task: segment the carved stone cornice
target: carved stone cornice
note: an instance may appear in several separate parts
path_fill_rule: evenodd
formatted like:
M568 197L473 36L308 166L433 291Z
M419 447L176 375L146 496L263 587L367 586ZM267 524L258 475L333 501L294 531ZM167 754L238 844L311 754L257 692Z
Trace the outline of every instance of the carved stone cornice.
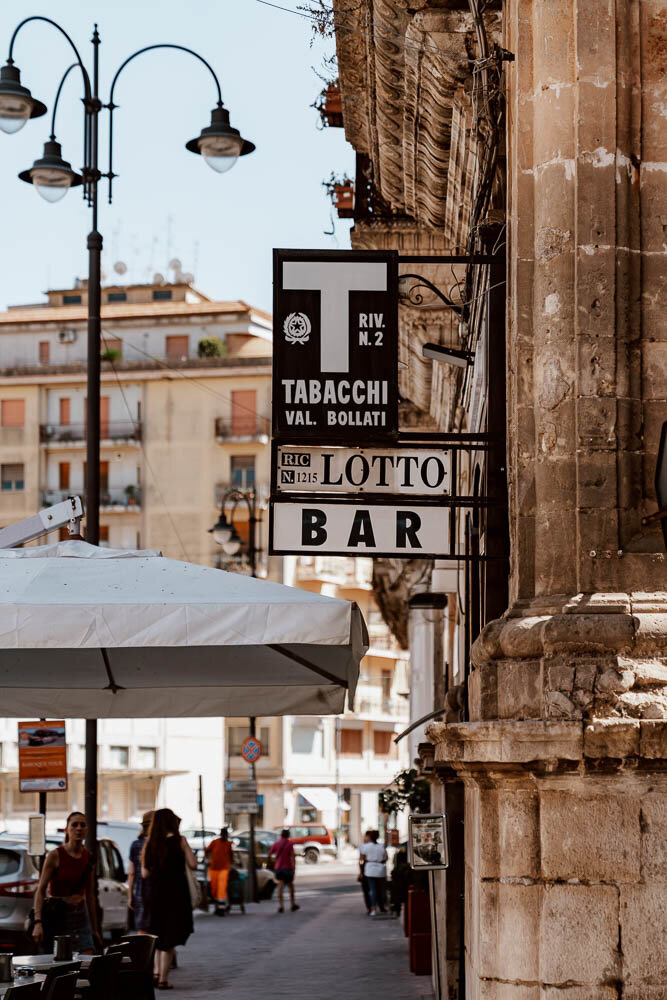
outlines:
M504 617L488 624L474 643L470 654L474 668L469 679L469 712L472 720L515 719L569 720L603 718L667 719L667 593L582 594L570 597L542 597L515 607Z

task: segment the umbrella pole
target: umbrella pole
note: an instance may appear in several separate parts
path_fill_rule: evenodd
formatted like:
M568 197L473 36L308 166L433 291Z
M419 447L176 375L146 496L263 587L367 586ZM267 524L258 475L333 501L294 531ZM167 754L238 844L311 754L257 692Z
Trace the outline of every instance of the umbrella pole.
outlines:
M255 820L255 813L251 812L249 816L249 855L248 859L249 873L249 899L253 902L258 902L256 870ZM250 716L250 736L256 738L256 717ZM250 769L251 777L256 786L256 769L254 761L250 765Z

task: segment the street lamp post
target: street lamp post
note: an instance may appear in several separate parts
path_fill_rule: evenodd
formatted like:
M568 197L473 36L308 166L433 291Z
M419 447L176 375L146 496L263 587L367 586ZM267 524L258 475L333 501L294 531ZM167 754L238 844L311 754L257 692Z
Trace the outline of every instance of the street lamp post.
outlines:
M248 537L248 559L252 578L256 577L258 547L256 539L256 526L259 522L257 515L257 490L253 487L247 490L232 488L223 493L219 518L215 525L209 530L215 540L227 555L234 556L241 550L241 539L234 525L234 515L238 505L243 504L247 507L249 532ZM249 891L250 899L254 902L258 901L256 870L255 813L250 813L249 818L249 855L248 859ZM256 737L256 720L254 716L249 718L251 736ZM256 782L255 762L249 765L252 780ZM225 513L229 502L232 506L229 521Z
M87 238L89 265L88 290L86 480L86 539L93 544L99 544L100 455L101 267L102 236L98 229L98 183L104 177L108 180L109 204L112 200L113 164L113 135L114 91L119 76L125 67L139 55L157 49L170 49L184 52L194 57L208 69L215 83L217 103L211 114L211 124L201 130L200 135L186 143L187 150L201 155L216 172L223 172L232 167L238 158L253 151L255 146L243 138L229 123L229 114L223 105L219 80L209 63L193 50L180 45L161 43L143 48L131 54L119 67L113 78L108 103L103 104L99 96L99 48L102 41L95 24L91 40L93 51L91 77L73 40L56 21L40 15L33 15L21 21L11 37L7 62L0 70L0 129L10 135L20 130L29 119L43 116L48 109L20 82L20 72L13 59L15 41L21 29L30 22L41 21L55 28L68 42L76 61L65 71L57 90L52 113L50 138L44 145L44 155L19 174L20 179L33 185L47 202L59 201L71 187L82 186L84 199L91 210L91 229ZM71 70L79 67L83 84L83 166L79 175L62 156L61 146L56 139L56 112L64 83ZM97 720L87 719L86 726L85 810L88 823L88 847L95 851L97 812ZM109 111L109 154L108 171L101 174L98 165L99 114L104 109Z

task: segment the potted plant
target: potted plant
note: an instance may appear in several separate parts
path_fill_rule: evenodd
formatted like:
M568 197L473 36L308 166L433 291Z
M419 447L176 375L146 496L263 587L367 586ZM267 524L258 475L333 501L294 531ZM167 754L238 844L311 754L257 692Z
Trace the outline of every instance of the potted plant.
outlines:
M206 337L200 339L198 345L198 355L200 358L221 357L226 357L226 345L219 337Z
M354 181L345 174L341 177L337 177L332 171L330 178L322 183L331 198L339 218L354 218Z
M338 79L328 83L321 92L313 106L319 112L323 126L342 128L344 124L343 118L342 98Z
M101 361L106 362L110 362L112 363L121 360L122 356L121 351L116 348L106 348L101 354Z
M138 490L136 486L132 484L126 486L124 491L127 499L128 506L136 505L138 500Z

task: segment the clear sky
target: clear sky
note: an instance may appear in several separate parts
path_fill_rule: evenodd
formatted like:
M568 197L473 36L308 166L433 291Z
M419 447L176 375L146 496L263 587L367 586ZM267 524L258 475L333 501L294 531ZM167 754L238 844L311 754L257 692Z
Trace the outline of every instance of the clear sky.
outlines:
M100 227L105 243L103 266L110 281L116 260L127 263L126 281L148 281L156 271L165 273L169 259L180 258L184 271L194 272L197 286L212 298L244 300L263 309L271 310L271 248L348 248L349 223L334 216L335 234L331 236L331 205L321 183L332 171L354 175L354 155L341 129L318 129L318 114L310 107L323 85L313 71L333 49L333 42L316 42L310 49L311 31L308 20L247 0L99 0L95 3L70 0L42 4L20 0L0 7L0 56L5 62L11 33L20 20L35 13L55 18L69 33L89 66L93 50L89 43L94 20L101 34L101 97L106 103L112 75L123 60L136 49L159 42L174 42L196 49L217 71L232 122L258 149L220 176L183 146L209 123L216 96L208 71L188 54L158 50L140 57L124 70L117 85L114 130L114 204L108 206L106 181L100 182ZM75 277L87 275L86 237L90 217L76 188L53 206L15 176L39 157L50 130L50 114L31 121L16 135L0 134L0 306L40 301L46 288L70 287ZM66 40L53 28L37 21L20 30L13 56L21 72L21 82L50 109L60 77L72 60ZM80 75L71 72L59 103L56 130L65 157L76 170L81 167L82 123ZM101 114L101 170L106 170L108 112ZM296 9L298 0L279 0L284 6Z

